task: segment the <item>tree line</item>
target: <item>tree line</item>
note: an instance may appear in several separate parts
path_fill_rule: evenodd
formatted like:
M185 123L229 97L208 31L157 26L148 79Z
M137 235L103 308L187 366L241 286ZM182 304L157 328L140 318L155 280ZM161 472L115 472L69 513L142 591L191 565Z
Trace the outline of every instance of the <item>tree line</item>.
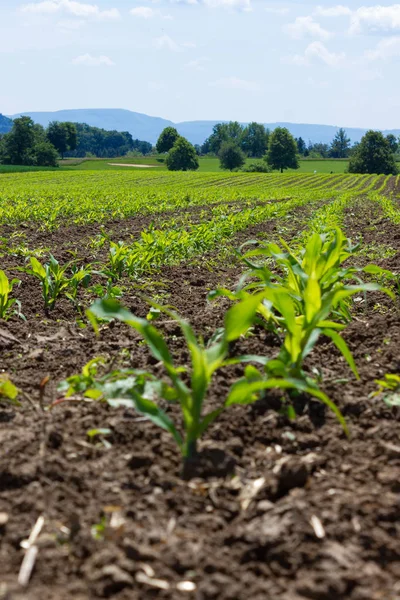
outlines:
M380 132L369 130L360 142L352 146L344 129L339 129L330 145L305 143L301 138L294 138L286 128L278 127L271 132L261 124L253 122L244 127L237 122L215 124L211 134L202 146L193 146L172 127L165 128L159 136L155 149L160 154L166 153L166 165L169 170L195 170L199 168L198 154L211 154L219 157L222 169L267 172L273 170L298 169L300 157L321 158L349 158L349 173L397 173L395 155L399 150L399 142L393 134L385 136ZM46 129L26 116L15 119L11 131L0 137L0 162L13 165L58 166L59 157L115 157L130 154L146 155L154 151L151 143L133 138L129 132L109 131L88 125L68 122L51 122ZM264 159L246 165L247 157Z
M295 139L286 128L276 127L271 134L262 124L252 123L243 128L238 122L216 124L212 134L200 148L192 145L172 127L166 127L160 135L156 145L157 153L167 153L166 162L168 170L195 170L199 168L198 154L207 150L219 157L221 169L266 172L274 170L299 169L299 158L310 152L301 138ZM399 148L398 140L391 134L385 137L381 132L369 130L363 137L361 141L350 148L350 141L344 129L339 129L330 146L330 156L336 158L350 157L348 170L352 173L391 174L397 173L395 154ZM262 158L264 162L252 163L244 168L247 156Z
M149 154L153 151L153 147L151 143L134 138L129 132L120 132L113 130L110 131L80 123L76 123L77 139L78 140L76 148L65 153L66 157L75 157L80 158L94 156L100 158L114 158L120 156L124 156L131 152L143 155Z
M30 117L24 116L14 120L12 130L0 137L0 163L14 165L40 166L57 167L59 158L70 157L85 157L92 156L97 158L124 156L130 152L142 155L151 153L153 148L151 143L136 139L135 141L129 132L109 131L83 124L68 122L51 122L46 129L33 121Z

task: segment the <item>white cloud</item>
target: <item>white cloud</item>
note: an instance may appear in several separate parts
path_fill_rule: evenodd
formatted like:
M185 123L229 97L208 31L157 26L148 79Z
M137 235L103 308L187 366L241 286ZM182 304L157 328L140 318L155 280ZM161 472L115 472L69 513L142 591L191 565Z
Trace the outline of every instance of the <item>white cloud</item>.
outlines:
M361 7L353 12L351 20L350 33L356 34L366 32L384 32L384 33L400 31L400 4L395 4L388 6L381 6L379 5L367 7Z
M297 17L294 23L291 23L284 26L284 31L291 37L295 39L302 39L305 37L310 36L314 38L319 38L325 40L329 39L332 34L328 31L322 28L320 24L315 21L312 16L307 16L305 17Z
M325 7L321 6L317 6L316 11L315 9L314 14L319 16L326 17L332 17L349 16L352 14L352 10L348 7L343 5L335 5L337 6Z
M214 82L210 82L208 86L228 89L232 89L248 91L253 91L251 92L259 91L260 87L258 83L254 81L243 80L234 76L223 78L218 80Z
M195 48L196 44L192 42L188 42L178 43L176 41L166 34L165 34L153 40L153 44L156 48L161 49L165 49L169 50L173 52L181 52L187 48Z
M365 53L365 57L369 60L373 61L376 60L385 60L393 58L400 57L400 36L396 36L392 37L386 38L379 42L374 50L370 50Z
M322 42L316 41L310 44L306 49L303 55L296 55L283 60L286 62L302 66L308 66L316 60L332 67L338 66L345 58L345 53L336 53L330 52Z
M154 10L150 7L140 6L141 7L137 7L130 10L130 14L134 16L145 18L145 19L152 18L157 15L159 11Z
M171 15L163 15L160 10L156 10L150 7L144 6L140 6L130 10L130 14L133 16L142 18L149 19L157 17L160 17L164 19L172 19Z
M252 10L251 5L251 0L169 0L173 3L176 3L192 5L204 5L211 8L217 8L232 9L241 10L246 12L250 12Z
M210 59L206 57L203 57L196 59L189 62L184 66L187 68L196 71L204 71L206 70L204 64L210 61Z
M178 43L173 40L172 38L165 34L163 36L159 37L154 40L154 44L156 48L161 49L165 48L169 50L174 52L178 52L182 50Z
M198 0L170 0L171 3L178 4L182 4L195 5L199 4ZM160 1L158 0L152 0L155 2Z
M78 57L72 60L72 64L80 66L93 67L106 66L111 67L116 64L107 56L103 56L95 57L89 54L85 54Z
M279 15L283 16L289 13L289 8L285 7L286 8L283 8L265 7L264 11L270 14Z
M107 10L101 10L97 5L84 3L79 2L75 0L44 0L40 2L26 4L21 7L21 11L25 13L29 13L41 15L50 15L63 14L83 18L114 19L118 19L120 16L118 9L114 8Z
M213 8L226 8L242 10L246 12L252 11L251 4L251 0L203 0L203 3L207 6Z

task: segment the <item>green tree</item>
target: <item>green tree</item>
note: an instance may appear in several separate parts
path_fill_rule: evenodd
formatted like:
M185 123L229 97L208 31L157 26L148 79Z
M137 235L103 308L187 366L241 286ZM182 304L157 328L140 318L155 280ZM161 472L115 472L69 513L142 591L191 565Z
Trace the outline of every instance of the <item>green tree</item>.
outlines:
M77 131L76 126L74 123L70 122L65 122L65 126L67 130L67 139L68 149L69 151L73 151L76 149L77 145Z
M303 156L306 154L307 148L306 144L302 137L300 137L295 140L297 145L298 153Z
M337 132L331 144L330 151L330 156L334 158L347 158L350 149L351 141L349 137L347 137L346 131L341 127Z
M197 170L199 167L199 161L194 146L191 144L183 137L178 137L168 154L166 159L166 163L168 170L177 171Z
M295 140L288 130L287 128L277 127L272 133L270 137L268 151L265 158L269 166L273 169L280 170L282 174L284 169L292 168L293 169L299 169L299 164L297 154L297 145Z
M34 155L35 165L40 166L54 167L58 167L58 153L54 146L47 140L37 142L34 148Z
M241 148L248 156L261 158L264 155L268 147L268 144L270 132L263 126L265 125L256 122L252 122L244 128L241 137Z
M222 169L230 170L231 171L236 168L239 168L244 165L245 161L245 156L241 149L235 142L231 141L226 141L222 143L219 151L218 156L220 160L220 165Z
M33 150L36 136L35 129L35 124L31 118L26 116L18 118L13 121L13 127L11 131L3 136L2 141L2 162L15 165L30 165L34 164L34 154Z
M77 131L75 125L69 122L60 122L54 121L49 124L47 131L47 137L49 141L56 149L60 154L63 159L65 154L68 150L72 151L76 149L77 145Z
M223 142L232 141L240 146L241 144L243 132L243 127L236 121L225 123L220 123L216 124L213 128L213 132L210 137L206 141L210 152L218 154L220 149Z
M396 153L399 147L398 139L392 134L388 134L386 137L386 138L389 143L392 153Z
M365 134L350 160L349 165L349 173L374 174L396 174L397 170L394 157L388 140L384 136L381 132L370 130Z
M161 133L157 141L156 145L156 149L158 153L165 153L170 151L180 136L175 128L171 127L166 127Z
M329 148L328 144L326 144L319 142L321 143L309 143L308 150L309 156L313 158L328 158L329 154Z

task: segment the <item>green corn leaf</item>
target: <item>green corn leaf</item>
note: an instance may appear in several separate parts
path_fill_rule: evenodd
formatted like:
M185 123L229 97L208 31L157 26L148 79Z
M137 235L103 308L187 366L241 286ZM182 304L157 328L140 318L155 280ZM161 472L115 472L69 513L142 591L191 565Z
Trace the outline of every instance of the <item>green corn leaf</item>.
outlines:
M209 413L205 416L201 422L197 432L198 436L199 439L208 428L220 415L223 411L225 407L221 407L221 408L215 410Z
M183 448L183 441L181 436L168 416L153 402L140 396L135 393L134 401L136 410L146 416L155 424L169 432L175 440L179 447Z
M234 341L247 332L249 328L253 325L258 306L259 306L263 299L264 293L253 295L249 295L244 299L229 309L225 315L225 332L227 341Z
M90 439L96 438L94 437L98 436L108 436L112 434L112 430L107 428L95 428L87 431L87 434Z
M93 322L92 315L98 319L102 319L107 320L116 319L129 325L138 331L145 339L154 357L158 360L164 362L165 365L174 370L173 362L167 346L163 338L156 328L143 319L135 317L131 312L122 306L116 301L112 299L97 300L90 308L87 312L88 318Z
M39 261L34 257L30 257L30 263L32 270L33 274L42 280L46 278L47 274L45 269Z
M362 267L362 271L368 274L379 275L385 276L389 278L396 278L397 276L392 272L388 270L379 267L379 266L372 264Z
M225 403L226 407L236 404L248 404L254 402L257 398L257 393L264 390L277 388L284 389L303 389L287 379L272 378L264 381L254 381L250 382L246 379L242 379L234 383L231 388ZM304 383L300 385L304 387Z
M308 338L307 342L304 346L302 353L302 359L303 359L311 352L315 345L320 335L322 329L316 328L312 330L312 331Z
M3 296L5 299L5 304L6 304L8 296L11 290L10 286L9 281L4 271L0 270L0 296Z
M360 379L356 365L352 354L345 341L336 331L329 329L324 329L322 333L331 339L342 354L345 359L349 365L354 374L357 379Z
M291 378L274 378L264 381L256 381L250 383L241 379L233 385L224 406L230 406L234 404L248 404L254 402L258 398L257 393L263 390L276 388L285 390L294 389L306 393L316 398L329 407L336 416L345 431L346 435L350 435L344 418L337 406L318 388L307 385L304 381Z
M333 329L337 331L341 331L345 329L346 325L339 323L338 323L331 321L326 320L322 320L317 323L316 327L317 327L321 329L327 328L329 329Z
M256 355L242 355L237 357L228 359L222 363L226 366L231 365L235 365L248 362L254 362L261 365L265 366L269 361L268 357Z
M12 383L7 374L0 374L0 400L6 400L12 404L20 407L20 404L17 399L19 391L17 387Z
M305 311L306 318L308 323L311 323L315 316L319 311L321 307L321 289L319 283L314 274L309 277L304 293Z

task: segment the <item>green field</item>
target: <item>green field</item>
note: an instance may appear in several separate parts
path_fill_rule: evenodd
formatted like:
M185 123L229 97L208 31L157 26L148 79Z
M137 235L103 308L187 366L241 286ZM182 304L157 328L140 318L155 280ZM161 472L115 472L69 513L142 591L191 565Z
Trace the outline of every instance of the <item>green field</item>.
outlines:
M152 157L133 157L129 158L124 157L112 159L79 159L72 160L68 159L60 162L62 169L81 170L110 170L135 168L137 167L127 167L113 166L113 163L121 164L148 165L152 168L165 170L166 166L162 158ZM296 171L290 170L287 172L310 173L344 173L348 167L348 160L343 160L323 159L321 160L300 160L300 168ZM199 162L200 163L199 172L221 172L219 159L210 157L200 157ZM246 165L256 162L263 162L259 159L253 159L247 158Z
M60 170L77 171L102 171L107 170L111 171L120 170L166 170L166 166L163 158L151 157L121 157L123 158L105 159L66 159L60 162ZM348 160L343 160L324 159L320 160L301 160L299 170L287 170L286 173L322 173L326 174L333 173L345 173L348 167ZM0 173L13 173L35 171L52 171L57 169L50 167L34 167L7 165L0 165ZM222 172L218 158L201 157L199 160L199 172ZM259 159L253 159L247 158L246 165L256 162L263 162ZM118 165L144 165L140 167L128 166L115 166ZM147 164L150 168L146 169Z
M59 169L55 167L34 167L26 166L10 165L6 165L0 164L0 173L22 173L27 172L50 171L58 171Z
M107 167L107 161L90 161L49 172L4 173L0 178L0 516L3 598L21 598L18 576L32 547L38 556L27 592L31 600L50 598L209 600L286 600L298 597L297 572L319 587L308 587L307 598L389 599L397 583L398 512L399 352L400 176L306 173L169 172L163 168L143 169ZM376 592L365 587L365 580L384 585L386 577L390 587ZM351 593L357 569L361 577L356 596ZM204 158L201 167L211 169L218 162ZM230 585L233 578L245 581L243 589Z
M204 206L215 203L237 201L264 201L304 195L321 200L349 191L364 193L385 187L389 179L384 176L356 175L340 173L335 174L279 173L241 173L171 172L161 169L116 168L114 172L109 170L81 170L72 167L53 172L11 174L2 176L0 218L0 223L9 223L21 220L38 221L43 226L52 227L69 222L79 224L132 216L138 213L155 213L190 206ZM97 165L102 165L103 161L93 161Z

